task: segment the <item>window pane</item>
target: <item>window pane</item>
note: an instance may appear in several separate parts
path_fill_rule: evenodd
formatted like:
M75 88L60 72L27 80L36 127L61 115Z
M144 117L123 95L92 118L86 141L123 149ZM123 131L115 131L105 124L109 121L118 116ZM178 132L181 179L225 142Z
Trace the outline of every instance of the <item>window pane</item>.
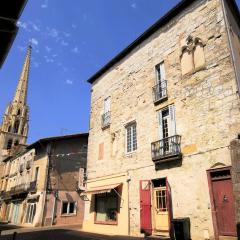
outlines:
M68 202L63 202L62 205L62 214L67 214L68 204Z
M110 193L100 194L96 195L96 220L101 222L114 221L114 222L117 221L117 197L118 197L114 191L113 191Z
M70 202L69 205L70 203L69 208L69 213L75 213L75 202Z
M137 135L136 130L136 126L135 123L132 127L133 135L133 141L132 139L133 143L132 145L133 147L133 151L137 149Z
M102 195L106 195L104 194L98 194L100 195L96 195L96 220L99 221L106 221L106 213L105 204L106 198Z
M127 152L131 152L132 150L132 138L131 127L130 125L127 129Z

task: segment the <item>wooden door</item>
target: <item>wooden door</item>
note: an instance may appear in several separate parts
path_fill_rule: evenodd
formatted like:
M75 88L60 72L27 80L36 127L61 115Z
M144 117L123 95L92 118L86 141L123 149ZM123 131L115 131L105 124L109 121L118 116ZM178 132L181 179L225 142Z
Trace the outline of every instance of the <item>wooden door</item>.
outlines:
M169 220L167 202L167 190L165 185L164 187L162 187L154 188L153 192L154 208L154 215L155 229L156 233L159 232L168 232L169 230Z
M230 176L228 177L224 176L226 177L218 177L212 179L212 188L214 205L216 213L217 224L219 235L220 236L236 236L236 228L235 219L234 206L233 193L232 182Z
M140 222L141 232L146 234L151 236L152 232L151 211L151 181L149 180L141 180L140 183Z

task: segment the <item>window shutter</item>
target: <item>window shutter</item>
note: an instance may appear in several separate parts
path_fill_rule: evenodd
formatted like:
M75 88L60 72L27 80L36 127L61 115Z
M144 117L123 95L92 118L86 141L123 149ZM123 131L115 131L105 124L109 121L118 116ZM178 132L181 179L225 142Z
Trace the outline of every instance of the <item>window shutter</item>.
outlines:
M176 126L175 111L175 107L174 105L170 105L169 108L170 117L171 121L171 133L170 131L169 136L173 136L176 135Z
M158 116L159 123L159 127L160 139L163 139L163 133L162 118L162 112L160 109L157 114Z
M164 62L163 62L161 63L160 64L160 69L161 77L161 81L164 80L165 80L165 71Z
M110 111L110 97L109 97L105 99L104 102L104 113L106 113Z

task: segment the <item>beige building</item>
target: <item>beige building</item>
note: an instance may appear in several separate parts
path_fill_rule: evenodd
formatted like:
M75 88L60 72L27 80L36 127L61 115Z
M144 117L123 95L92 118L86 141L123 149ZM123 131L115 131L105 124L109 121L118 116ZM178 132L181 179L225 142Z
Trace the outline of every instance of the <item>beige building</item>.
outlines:
M92 85L90 130L89 135L87 171L87 185L85 193L85 212L83 230L94 232L118 235L146 235L169 236L173 233L177 222L190 229L191 239L195 240L227 238L236 236L236 225L231 173L231 157L229 147L231 140L237 138L240 128L239 94L240 80L239 70L240 62L240 48L239 13L235 0L198 0L190 1L184 0L164 16L93 76L88 80Z
M0 221L6 221L15 224L20 224L26 226L42 226L82 224L84 211L84 201L80 198L81 187L83 186L84 172L86 168L88 133L77 134L41 139L32 144L27 146L26 150L12 157L5 158L3 162L3 170L2 185L0 197L1 204L0 213Z

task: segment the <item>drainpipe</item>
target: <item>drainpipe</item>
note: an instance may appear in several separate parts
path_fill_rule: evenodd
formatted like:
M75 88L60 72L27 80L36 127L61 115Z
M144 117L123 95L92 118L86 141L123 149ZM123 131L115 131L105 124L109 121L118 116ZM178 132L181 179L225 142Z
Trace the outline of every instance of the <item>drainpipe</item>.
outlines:
M55 214L56 208L56 203L58 196L58 190L55 190L53 193L54 197L54 201L53 205L52 216L51 226L54 225Z
M225 24L227 32L228 42L231 53L230 55L231 55L232 62L234 69L234 73L236 80L238 88L237 92L239 93L240 85L239 87L237 72L235 61L236 60L235 58L232 42L230 36L231 33L230 32L229 22L228 21L226 11L225 5L224 1L226 0L220 0L222 6L224 19Z
M130 203L129 198L129 184L131 180L131 176L130 178L129 173L127 170L127 181L126 179L127 183L127 189L128 201L127 199L128 203L128 234L130 237L130 208L129 201Z
M51 149L51 144L49 144L48 143L46 152L47 154L47 160L46 169L45 180L44 184L43 197L43 205L41 215L41 226L45 225L44 224L44 213L47 197L47 187L48 183L49 171L50 155Z

